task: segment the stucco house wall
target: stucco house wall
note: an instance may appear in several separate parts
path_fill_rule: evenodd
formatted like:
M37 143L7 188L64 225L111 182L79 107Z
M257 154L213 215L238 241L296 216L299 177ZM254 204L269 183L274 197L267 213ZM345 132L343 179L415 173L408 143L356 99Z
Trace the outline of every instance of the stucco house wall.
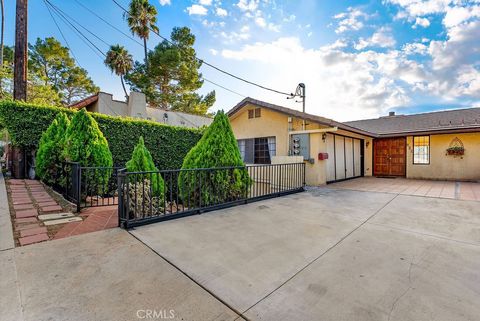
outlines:
M276 156L288 156L289 148L289 132L302 130L303 119L296 117L292 117L282 113L265 108L261 108L261 117L255 118L248 118L248 110L259 108L258 106L251 104L246 104L242 109L230 117L230 122L236 139L245 139L263 137L275 137L276 143ZM326 184L326 160L318 160L317 154L327 152L326 141L322 139L323 133L310 133L310 155L314 163L306 162L306 181L307 185L321 185ZM357 138L364 139L364 163L365 175L371 175L371 158L372 154L371 149L373 145L371 138L344 130L339 129L331 132ZM306 130L313 130L325 128L331 128L308 120Z
M464 133L462 134L452 134L430 135L430 164L413 164L413 136L407 136L407 178L446 180L480 180L480 133ZM446 155L446 151L450 144L456 138L460 139L464 146L465 150L465 154L461 156Z

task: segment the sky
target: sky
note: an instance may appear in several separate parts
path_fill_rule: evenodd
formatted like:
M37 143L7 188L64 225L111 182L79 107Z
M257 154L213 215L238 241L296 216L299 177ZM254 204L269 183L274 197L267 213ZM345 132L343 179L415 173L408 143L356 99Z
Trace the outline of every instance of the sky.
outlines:
M167 37L174 26L188 26L196 36L195 48L199 57L216 66L246 79L283 92L294 92L298 83L306 83L306 112L342 121L378 117L394 110L398 115L454 108L480 107L480 0L385 0L381 1L261 0L149 0L157 8L160 33ZM121 10L110 0L49 0L105 42L85 33L106 53L109 44L123 44L139 62L143 57L143 47L110 27L80 5L78 1L113 25L130 34ZM205 78L231 90L226 90L206 81L199 93L204 94L216 90L217 101L210 111L229 110L246 96L300 110L301 104L282 95L264 90L241 82L204 65L200 70ZM120 80L104 66L103 59L96 54L70 29L57 18L58 22L79 65L87 70L94 82L105 92L113 93L115 99L124 100ZM42 0L30 0L29 5L29 21L28 38L31 43L38 37L54 36L65 45L65 41L60 34ZM9 0L5 2L6 12L6 44L14 45L15 1ZM148 42L148 47L153 48L161 39L152 34ZM129 0L116 0L126 8Z

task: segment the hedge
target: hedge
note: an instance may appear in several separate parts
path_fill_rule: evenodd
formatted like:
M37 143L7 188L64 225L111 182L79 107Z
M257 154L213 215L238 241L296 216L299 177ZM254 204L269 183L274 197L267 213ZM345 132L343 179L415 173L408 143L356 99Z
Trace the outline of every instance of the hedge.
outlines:
M113 161L116 166L124 166L131 156L140 136L144 136L145 144L153 158L155 165L160 169L177 169L181 167L185 156L201 137L204 130L172 126L146 120L141 120L125 117L116 117L95 113L89 113L97 122L109 145L113 157ZM36 149L42 134L48 127L59 112L64 112L71 118L76 111L71 109L47 106L41 106L11 101L1 101L0 106L0 123L7 128L13 145L30 149Z

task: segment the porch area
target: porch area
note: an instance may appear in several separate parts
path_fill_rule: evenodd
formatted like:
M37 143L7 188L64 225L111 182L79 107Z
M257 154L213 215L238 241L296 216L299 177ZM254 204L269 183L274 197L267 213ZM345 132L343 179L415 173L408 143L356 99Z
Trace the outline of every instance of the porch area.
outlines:
M480 182L445 181L425 180L399 178L388 178L364 177L355 179L329 184L329 188L340 189L374 192L383 192L407 195L433 197L462 200L480 201Z

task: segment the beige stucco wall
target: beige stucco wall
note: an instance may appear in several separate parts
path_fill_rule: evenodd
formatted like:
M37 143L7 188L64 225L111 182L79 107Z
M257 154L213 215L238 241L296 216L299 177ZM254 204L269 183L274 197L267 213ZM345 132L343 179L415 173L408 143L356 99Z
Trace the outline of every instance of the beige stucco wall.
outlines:
M272 136L276 137L276 156L287 156L289 147L289 131L297 131L302 130L302 119L292 117L292 123L288 122L289 115L262 108L261 113L261 117L249 119L247 110L257 108L253 105L247 105L238 112L233 115L230 120L234 134L237 139L243 139ZM322 185L326 183L326 161L318 161L317 154L327 151L326 143L322 138L322 133L310 133L310 157L314 159L314 164L306 162L306 185ZM372 153L371 149L373 145L370 138L352 133L347 131L338 130L337 133L352 137L364 139L369 142L368 147L365 147L365 175L371 175L371 159ZM323 128L327 127L307 121L306 129L310 130Z
M407 136L407 178L413 178L447 180L480 180L480 133L468 133L463 134L452 134L430 135L430 164L426 165L413 165L413 136ZM452 140L458 137L464 145L466 155L460 156L456 156L446 155L446 150L449 146Z

